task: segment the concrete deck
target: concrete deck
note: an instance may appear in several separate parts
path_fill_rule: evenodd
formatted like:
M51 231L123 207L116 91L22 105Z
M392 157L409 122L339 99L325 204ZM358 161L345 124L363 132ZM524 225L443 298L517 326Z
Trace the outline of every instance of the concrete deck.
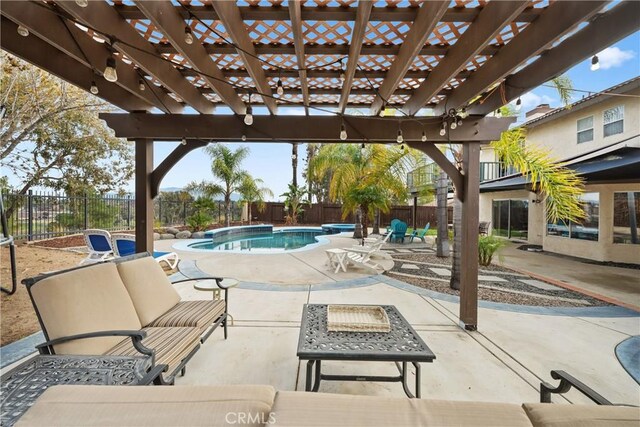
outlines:
M270 384L281 390L304 390L305 366L295 357L303 303L394 304L411 323L438 357L433 364L423 364L422 389L424 398L511 402L537 402L540 381L552 381L548 372L553 369L565 369L612 401L640 406L640 387L618 361L614 349L621 342L640 333L640 318L637 312L618 307L558 309L510 306L493 303L481 303L479 311L479 331L471 332L460 329L457 321L458 305L455 297L432 293L365 270L351 269L346 273L335 274L326 267L325 248L350 246L354 241L345 236L334 236L328 245L306 252L271 255L257 255L181 252L180 257L195 260L199 268L211 274L234 277L241 281L240 286L230 292L230 313L236 318L227 341L223 340L221 331L214 333L191 362L186 376L177 380L177 384ZM396 396L404 396L400 383L323 382L320 388L322 392ZM392 363L353 362L325 362L322 369L328 373L359 373L371 375L393 375L397 373ZM200 299L209 297L183 282L177 287L184 299ZM558 402L589 402L573 390L564 397L553 397ZM155 249L169 250L176 241L159 241Z

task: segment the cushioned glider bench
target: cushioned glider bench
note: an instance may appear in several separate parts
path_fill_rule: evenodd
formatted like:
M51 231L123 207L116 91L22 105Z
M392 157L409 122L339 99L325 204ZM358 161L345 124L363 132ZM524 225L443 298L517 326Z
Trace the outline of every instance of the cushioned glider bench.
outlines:
M227 339L227 307L228 291L222 283L222 279L211 277L225 293L225 300L182 301L161 267L147 254L138 254L132 256L62 271L23 280L26 285L45 337L47 341L37 347L41 354L134 356L142 354L151 357L154 365L167 365L166 372L155 382L172 384L177 373L186 371L185 365L214 330L222 324Z
M231 425L254 426L328 427L341 426L410 426L563 427L586 426L622 426L637 427L640 422L639 408L607 405L581 405L538 403L522 404L433 400L283 391L277 392L270 386L231 385L225 386L129 387L125 386L58 386L48 389L18 421L17 426L152 426L218 426ZM566 392L554 389L550 392Z

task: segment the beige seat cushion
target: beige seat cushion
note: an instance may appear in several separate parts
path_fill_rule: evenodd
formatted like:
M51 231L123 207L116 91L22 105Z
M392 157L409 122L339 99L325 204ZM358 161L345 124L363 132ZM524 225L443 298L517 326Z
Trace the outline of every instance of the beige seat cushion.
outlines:
M179 303L162 316L152 322L149 326L152 327L197 327L202 333L217 319L224 313L225 308L225 304L224 300L219 300L213 301L208 300L204 301L183 301Z
M634 407L610 406L586 405L552 404L532 403L534 404L524 404L523 407L526 413L535 427L592 427L601 426L605 427L612 426L621 427L625 426L634 427L640 426L640 408Z
M162 268L151 256L118 263L117 267L123 282L130 295L136 310L142 326L147 326L152 322L175 306L180 300L180 296L171 284Z
M169 366L168 373L172 373L184 358L196 347L200 344L200 332L198 328L176 327L166 327L164 328L144 328L143 330L147 333L147 337L142 341L143 345L156 351L156 364L165 364ZM141 354L134 347L131 339L127 338L105 353L110 355L133 356L140 356Z
M325 426L422 426L481 426L494 427L505 426L514 427L521 426L531 427L529 420L520 405L514 404L472 402L458 401L444 401L417 399L296 392L278 392L273 409L275 416L275 426L312 426L316 427Z
M34 406L22 416L16 426L179 426L220 426L224 425L261 426L269 419L269 412L273 402L275 390L269 386L240 385L224 386L186 386L158 387L66 385L52 387L39 397ZM260 422L238 422L238 414L246 414L246 421L251 414L252 419Z
M35 304L38 309L45 328L50 339L90 332L113 330L140 330L141 325L130 297L122 281L115 265L111 263L94 265L45 278L32 286L30 290ZM57 354L102 354L122 340L122 336L77 340L54 346Z

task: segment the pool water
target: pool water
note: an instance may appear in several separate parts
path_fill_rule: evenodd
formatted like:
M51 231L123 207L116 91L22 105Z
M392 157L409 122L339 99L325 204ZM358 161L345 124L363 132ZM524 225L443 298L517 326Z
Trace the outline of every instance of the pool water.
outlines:
M191 244L189 247L194 249L220 251L238 251L279 252L288 251L302 248L309 245L318 243L317 236L325 235L326 233L320 230L279 230L281 231L266 232L257 234L253 233L244 235L240 234L236 234L227 236L227 240L223 242L216 242L210 241Z

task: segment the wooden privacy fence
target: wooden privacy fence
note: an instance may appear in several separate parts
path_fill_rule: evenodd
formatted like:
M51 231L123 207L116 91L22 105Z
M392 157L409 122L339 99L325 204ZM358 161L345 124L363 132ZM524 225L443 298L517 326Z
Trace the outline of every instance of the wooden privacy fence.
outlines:
M350 215L344 219L342 217L342 205L338 204L321 204L315 203L310 206L305 206L303 214L299 218L299 224L353 223L355 220L355 215ZM284 203L280 202L267 202L264 211L260 212L255 204L252 207L252 215L254 221L278 224L285 222L285 214ZM389 224L391 220L396 218L406 222L409 226L413 226L413 206L393 206L388 213L381 213L381 225L385 226ZM436 206L418 206L416 209L416 226L421 228L430 223L431 227L435 227L437 221ZM448 222L452 222L452 207L448 207Z

